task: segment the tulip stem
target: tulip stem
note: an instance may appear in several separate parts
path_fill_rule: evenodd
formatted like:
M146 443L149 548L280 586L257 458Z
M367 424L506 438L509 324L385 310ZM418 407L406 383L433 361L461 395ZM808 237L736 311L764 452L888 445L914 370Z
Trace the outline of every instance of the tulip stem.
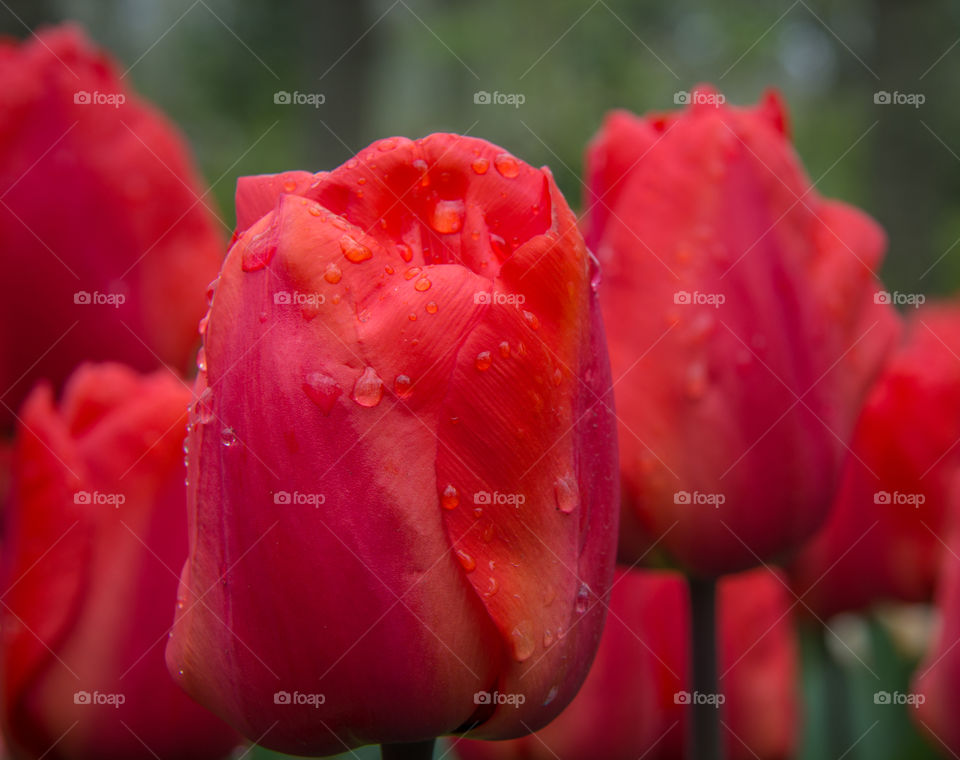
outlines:
M720 738L720 716L717 659L716 583L715 579L704 579L689 577L691 614L691 649L692 691L688 724L687 757L691 760L722 760L723 754Z
M413 743L389 744L385 744L381 745L381 756L382 760L432 760L434 752L435 739L431 739L426 741Z

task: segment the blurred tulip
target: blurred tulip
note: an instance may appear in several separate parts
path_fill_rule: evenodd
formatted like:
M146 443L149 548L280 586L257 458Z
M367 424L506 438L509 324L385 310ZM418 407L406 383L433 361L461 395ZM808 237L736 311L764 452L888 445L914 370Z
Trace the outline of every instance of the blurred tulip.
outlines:
M933 747L946 756L956 756L960 751L960 723L956 720L960 710L960 523L953 517L943 532L948 549L940 553L941 565L936 594L936 605L940 620L938 629L926 658L919 665L914 675L911 693L898 697L908 705L908 711L919 729L928 736ZM956 481L951 498L953 505L960 496L960 481Z
M578 696L558 718L535 735L508 742L457 742L455 751L466 760L590 760L601 757L610 760L683 760L687 704L691 688L688 675L689 645L688 591L682 578L675 573L619 569L611 593L609 618L596 659ZM789 615L790 599L784 583L764 568L722 579L719 586L720 669L726 676L720 681L726 755L731 760L770 760L793 757L798 734L797 647Z
M947 526L949 493L958 474L960 420L960 304L928 305L910 314L905 344L894 354L864 405L837 498L826 525L798 556L791 569L793 588L820 618L843 611L858 610L883 599L911 602L928 601L932 596L943 551L942 536Z
M438 133L415 142L397 137L378 142L335 171L244 178L237 189L238 239L227 256L209 314L190 441L189 494L193 540L181 587L183 605L168 650L168 665L194 697L263 745L299 754L326 754L367 743L413 742L471 728L479 738L514 737L545 724L571 700L585 675L599 640L614 560L617 504L616 444L605 343L592 283L595 271L569 208L546 169L536 170L483 140ZM485 703L483 693L513 694L519 706ZM219 624L216 615L229 616L236 638Z
M140 369L152 369L163 362L186 370L198 340L196 326L205 309L204 292L222 260L222 240L182 137L168 120L129 89L109 57L91 44L79 28L69 25L42 31L24 43L0 41L0 226L5 273L0 288L0 428L11 426L16 409L37 379L48 378L58 387L81 360L120 359Z
M48 385L37 387L23 407L14 458L13 492L4 545L5 574L2 613L3 647L4 729L16 757L58 760L187 760L225 757L240 740L229 728L182 693L165 668L163 646L173 618L178 568L187 552L181 437L191 392L165 370L144 377L119 364L82 365L68 381L58 409Z
M605 270L601 296L617 396L624 506L621 531L621 559L632 562L656 545L692 574L709 577L749 567L794 550L822 524L831 504L845 450L864 393L897 331L894 310L877 297L875 273L884 245L884 233L866 214L846 205L820 198L805 175L789 141L779 97L770 93L757 108L728 107L720 94L701 87L691 95L692 105L677 113L637 117L621 111L610 115L588 150L588 238Z

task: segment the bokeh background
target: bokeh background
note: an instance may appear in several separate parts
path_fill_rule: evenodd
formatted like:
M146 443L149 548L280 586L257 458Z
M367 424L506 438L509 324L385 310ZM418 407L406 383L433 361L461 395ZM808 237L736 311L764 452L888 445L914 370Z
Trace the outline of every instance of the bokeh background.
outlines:
M0 32L22 38L33 29L73 18L121 61L134 88L163 109L184 131L227 224L233 221L233 185L238 175L297 168L314 170L336 166L375 139L396 133L414 137L441 130L470 133L495 141L532 164L549 164L572 204L579 204L583 149L608 109L620 107L640 112L673 108L676 94L700 82L712 82L734 103L753 103L767 86L779 87L790 107L796 146L819 191L863 207L883 224L891 241L882 274L890 289L932 295L953 292L960 277L960 118L955 85L960 64L960 4L949 0L778 0L774 2L626 0L350 0L243 0L0 0ZM875 680L855 661L838 660L815 631L804 636L804 686L808 709L803 758L822 758L823 712L842 710L848 745L862 735L847 757L876 759L932 756L904 716L879 720L871 700ZM912 661L910 610L876 618L837 621L835 626L889 682L906 684ZM522 106L475 104L478 90L524 96ZM274 103L279 91L324 95L321 106ZM878 91L922 96L922 106L875 102ZM275 757L259 750L247 757Z

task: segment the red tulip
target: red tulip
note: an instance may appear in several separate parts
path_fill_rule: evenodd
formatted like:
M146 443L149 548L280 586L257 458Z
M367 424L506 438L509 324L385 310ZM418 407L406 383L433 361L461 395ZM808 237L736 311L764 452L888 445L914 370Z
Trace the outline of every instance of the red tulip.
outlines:
M90 43L79 29L69 25L44 31L24 43L0 41L0 226L5 272L0 289L0 401L0 427L9 426L20 403L37 378L48 378L58 387L80 361L116 358L144 370L166 363L185 370L198 340L196 325L205 308L204 290L219 268L223 243L182 137L164 117L130 90L107 55Z
M906 343L897 351L872 390L863 409L836 502L825 525L794 561L791 572L794 589L817 615L824 617L843 611L860 609L882 599L915 602L930 600L938 575L951 488L958 473L960 424L960 304L945 304L921 308L910 317Z
M933 747L942 753L945 748L952 757L960 753L960 724L956 721L960 709L960 606L960 526L955 519L943 535L950 549L941 553L941 574L936 593L936 605L939 612L940 624L929 652L914 674L911 693L897 696L897 701L907 705L909 713L923 733L927 734ZM955 489L952 501L955 509L956 497L960 491Z
M514 737L546 723L572 698L586 673L601 633L604 597L612 574L616 524L616 449L605 344L591 281L594 269L571 212L547 169L536 170L483 140L437 133L416 142L396 137L378 142L333 172L244 178L237 189L238 239L227 256L210 310L190 441L189 492L193 542L182 583L183 605L168 650L168 664L190 694L267 747L304 754L327 754L363 744L409 742L469 729L480 738ZM514 694L522 706L484 704L478 692ZM232 635L216 617L230 619Z
M605 268L601 294L617 397L624 495L621 558L632 561L656 544L693 574L712 576L752 566L795 549L821 525L830 507L847 442L866 388L894 337L895 317L891 306L874 302L878 288L874 274L885 242L881 229L859 210L819 197L804 174L786 134L785 116L775 94L749 110L718 104L721 95L702 88L695 93L693 105L678 113L640 118L623 112L612 113L588 150L588 238Z
M689 644L688 594L684 580L675 573L619 570L612 589L609 617L597 657L580 693L562 715L535 735L508 742L458 742L455 750L466 760L591 760L595 758L634 760L678 760L684 757L685 720L688 708L682 703L691 689L688 676ZM797 647L789 615L790 599L783 582L764 568L723 579L719 585L720 662L723 730L727 757L733 760L766 760L793 757L798 730Z
M239 741L230 729L183 694L166 671L162 650L173 615L179 566L187 552L181 444L190 392L165 370L142 377L120 364L84 365L68 380L58 409L48 385L39 386L23 406L15 453L13 493L4 546L5 569L2 600L3 728L18 757L63 760L146 760L156 757L205 760L225 756Z

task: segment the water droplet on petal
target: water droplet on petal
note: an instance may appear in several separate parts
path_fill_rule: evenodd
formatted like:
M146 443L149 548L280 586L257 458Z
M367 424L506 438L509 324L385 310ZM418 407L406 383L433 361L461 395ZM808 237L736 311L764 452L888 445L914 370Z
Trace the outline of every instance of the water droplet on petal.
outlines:
M208 387L204 389L197 400L195 407L197 416L202 424L208 424L213 416L213 397L212 389Z
M205 353L204 347L202 345L198 350L196 358L196 366L201 372L205 372L207 368Z
M353 400L358 404L365 407L373 407L379 404L381 400L383 392L383 385L381 380L373 368L369 366L367 366L356 381L353 391Z
M431 281L426 278L421 278L415 283L414 288L419 292L423 292L427 290L431 287Z
M342 271L336 264L331 262L327 267L323 277L328 283L335 284L341 281L342 275Z
M443 234L450 234L459 232L462 226L464 211L464 204L462 200L442 200L435 205L430 220L430 226L437 232Z
M575 612L578 614L582 614L587 610L589 598L590 590L589 586L585 583L583 583L578 590L575 602Z
M478 353L475 359L475 368L480 371L485 371L489 369L492 363L491 353L487 350L482 352Z
M209 312L201 319L198 325L198 332L201 336L205 335L208 325L209 321Z
M394 383L394 391L397 396L401 398L406 398L410 396L412 392L412 382L410 377L404 374L400 374L396 376Z
M233 447L237 442L237 437L232 427L224 427L221 432L221 442L224 447Z
M488 598L496 595L499 589L500 585L496 578L492 576L488 576L487 587L483 592L484 597Z
M321 411L325 417L329 415L338 398L342 393L342 389L333 377L320 372L311 372L306 375L302 387L308 397Z
M528 325L534 330L538 330L541 324L539 319L536 315L529 311L523 310L523 316Z
M552 686L549 690L546 698L543 703L543 707L549 705L557 697L558 693L558 686Z
M554 484L554 491L557 510L565 514L569 514L573 512L579 504L579 490L576 480L571 473L557 479Z
M412 251L409 246L403 243L398 243L396 247L401 257L404 262L411 262L413 255Z
M386 152L391 150L395 147L397 142L395 138L387 138L380 141L377 145L378 150L382 152Z
M408 320L411 321L416 321L418 316L414 313L410 313L408 316Z
M403 275L406 280L412 279L422 272L421 267L411 267L405 271Z
M476 563L472 556L466 552L458 549L456 552L458 559L466 572L469 573L476 569Z
M519 163L516 158L506 153L501 153L495 157L494 162L497 171L503 176L507 178L514 178L518 176L520 170Z
M369 248L361 244L348 235L343 235L340 240L340 247L343 254L348 260L355 263L359 263L372 258L372 253Z
M296 182L292 181L293 180L289 180L284 183L283 188L286 193L293 193L296 188Z
M532 625L530 621L526 620L519 623L511 632L511 639L514 657L518 662L522 662L528 659L533 653L535 649L535 642L531 631Z
M459 504L459 495L457 489L452 484L448 484L444 489L441 495L441 505L444 509L451 510L456 508Z
M506 341L502 341L498 347L500 355L504 358L509 358L511 352L509 343Z
M479 175L482 175L486 173L489 167L489 162L486 158L478 157L472 162L471 167L474 172Z
M554 642L554 637L552 631L548 628L544 630L543 642L544 648L549 648Z
M438 306L435 302L431 301L426 304L425 309L428 313L432 314L436 314L438 310Z

